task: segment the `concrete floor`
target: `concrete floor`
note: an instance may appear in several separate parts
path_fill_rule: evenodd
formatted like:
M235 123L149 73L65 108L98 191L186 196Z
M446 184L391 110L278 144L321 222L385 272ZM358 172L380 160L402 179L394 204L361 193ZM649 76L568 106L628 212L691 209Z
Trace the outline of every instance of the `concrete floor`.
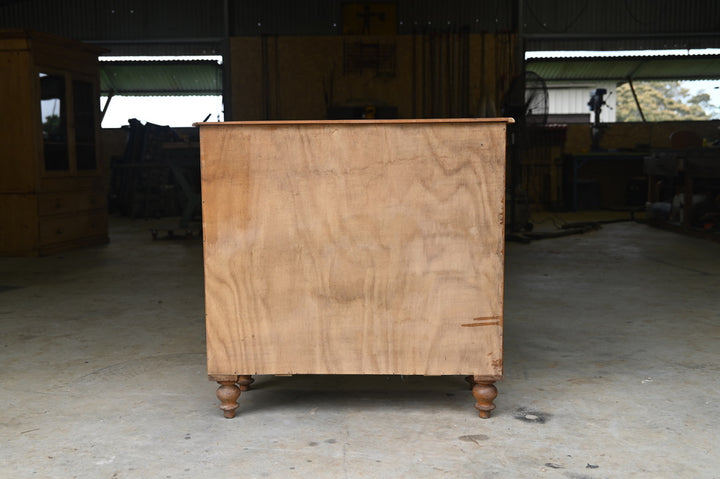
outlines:
M151 240L150 221L112 220L110 245L41 258L0 258L0 477L115 478L294 477L333 478L459 478L720 478L720 380L720 245L632 223L613 224L584 235L507 246L505 372L493 419L477 419L470 393L462 377L258 377L255 390L242 395L237 419L224 420L205 372L201 242L197 240Z

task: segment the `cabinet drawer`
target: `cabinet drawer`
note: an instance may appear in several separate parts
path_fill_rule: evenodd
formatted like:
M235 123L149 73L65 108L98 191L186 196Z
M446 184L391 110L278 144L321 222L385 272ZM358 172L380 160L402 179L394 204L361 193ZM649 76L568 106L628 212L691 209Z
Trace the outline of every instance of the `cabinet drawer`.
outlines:
M78 210L82 211L85 210L106 209L106 198L103 193L87 192L80 195L77 202Z
M53 193L49 194L43 194L39 195L38 208L38 212L40 216L46 216L74 212L78 210L78 203L79 195L76 193Z
M87 237L105 235L107 232L107 215L103 213L96 213L74 216L60 216L41 219L40 230L40 244L47 244L63 242Z
M80 192L72 192L43 194L39 196L39 201L38 210L40 216L48 216L58 214L74 213L80 211L106 209L106 199L103 193L88 191L82 191Z

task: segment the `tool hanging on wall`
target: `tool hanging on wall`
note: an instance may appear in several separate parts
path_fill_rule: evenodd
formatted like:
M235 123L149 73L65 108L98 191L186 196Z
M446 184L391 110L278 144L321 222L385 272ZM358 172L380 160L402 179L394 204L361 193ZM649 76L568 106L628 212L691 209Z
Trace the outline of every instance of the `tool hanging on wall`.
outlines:
M592 150L595 151L599 150L599 144L602 134L602 130L600 122L600 118L602 107L607 104L603 96L607 94L607 90L602 88L596 88L591 94L590 99L587 104L592 112L594 112L593 123L591 131L592 145Z

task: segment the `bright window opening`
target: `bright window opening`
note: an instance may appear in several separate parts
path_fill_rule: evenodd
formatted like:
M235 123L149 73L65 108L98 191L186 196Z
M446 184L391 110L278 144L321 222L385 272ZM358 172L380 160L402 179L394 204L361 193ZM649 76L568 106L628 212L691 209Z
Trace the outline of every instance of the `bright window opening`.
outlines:
M113 96L102 122L102 128L119 128L128 124L129 119L137 119L143 123L147 122L174 127L190 127L194 122L211 121L223 121L223 109L222 96L166 96L160 97L138 96ZM101 97L101 106L107 102L107 97Z
M673 121L706 121L720 119L720 79L709 79L700 80L688 79L660 80L633 80L636 95L622 75L615 78L604 76L596 81L589 80L592 70L584 71L583 60L587 59L587 68L592 68L593 60L609 57L615 58L638 57L649 59L668 57L698 57L720 56L720 49L699 49L691 50L585 51L529 51L525 53L525 59L573 59L567 64L575 64L578 68L560 73L568 76L564 79L545 78L549 93L549 118L560 118L564 121L581 122L592 121L592 115L588 108L588 101L593 90L598 89L605 90L600 118L601 122L637 122L645 120L650 122ZM672 78L677 78L677 67L667 75ZM702 72L697 74L709 78L716 70L712 73ZM586 80L580 81L571 78L584 76ZM653 71L655 77L662 78L662 74ZM622 74L620 68L615 74Z
M119 65L137 62L138 68L117 72L115 65L106 65L105 73L108 77L103 91L117 91L113 96L103 95L100 100L101 108L107 107L101 124L102 128L118 128L128 125L129 119L136 119L142 122L175 127L189 127L196 122L208 121L215 122L224 120L222 96L218 94L192 94L199 83L201 90L219 90L220 77L211 74L208 81L206 69L201 73L192 66L192 62L213 62L222 63L222 56L166 56L100 57L101 66L115 62ZM166 67L158 62L174 62L176 66L188 62L189 67L182 66L180 71L170 66ZM148 92L166 90L167 94L148 96ZM124 93L116 93L122 89L118 85L127 86L129 80L131 87ZM172 92L175 88L186 91ZM147 87L147 92L141 92Z
M696 80L694 81L637 81L632 83L637 97L636 102L629 84L625 83L617 87L616 114L616 121L621 122L643 121L636 103L639 102L646 121L654 122L667 121L707 121L720 118L720 80Z

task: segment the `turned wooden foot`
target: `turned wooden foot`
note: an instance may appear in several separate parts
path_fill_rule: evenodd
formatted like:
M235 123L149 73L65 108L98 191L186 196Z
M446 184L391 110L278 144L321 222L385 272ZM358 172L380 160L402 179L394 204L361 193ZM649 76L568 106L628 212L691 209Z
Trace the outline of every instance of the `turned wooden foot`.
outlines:
M237 376L215 376L210 378L220 384L216 392L217 397L221 403L220 407L223 411L224 417L229 418L235 417L235 411L238 407L237 401L241 393L249 390L254 380L251 375L239 375Z
M241 391L234 380L228 380L224 381L217 381L220 385L215 393L222 404L218 407L223 410L224 417L229 418L235 417L235 411L238 407L237 400L240 395Z
M474 376L473 380L472 393L477 402L476 402L475 406L481 418L489 418L491 414L491 411L495 409L494 400L497 397L498 393L493 381L486 381Z
M254 379L249 375L240 375L242 376L238 376L237 384L240 390L240 391L245 392L249 390L250 389L250 385L254 382Z
M464 377L465 381L469 383L469 388L471 391L474 385L475 385L475 381L473 376L472 375Z

